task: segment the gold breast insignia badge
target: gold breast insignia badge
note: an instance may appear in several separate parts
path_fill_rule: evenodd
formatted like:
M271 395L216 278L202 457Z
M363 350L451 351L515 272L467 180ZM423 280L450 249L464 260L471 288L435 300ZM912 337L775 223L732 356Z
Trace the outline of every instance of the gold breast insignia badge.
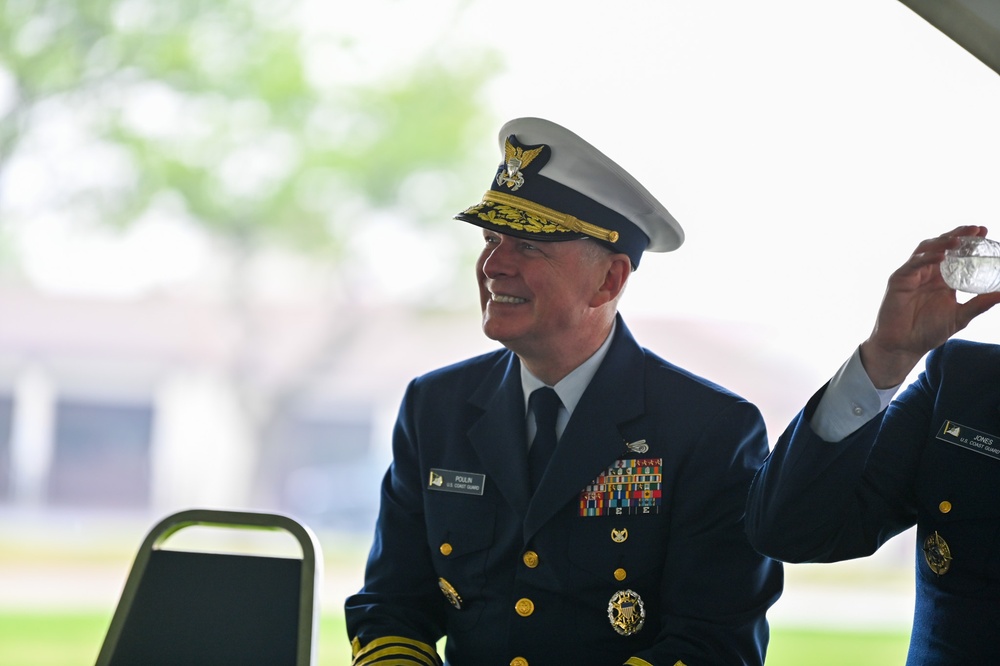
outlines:
M642 629L645 619L645 611L643 602L639 594L631 590L622 590L615 593L609 601L607 613L611 625L618 634L625 636L633 635Z

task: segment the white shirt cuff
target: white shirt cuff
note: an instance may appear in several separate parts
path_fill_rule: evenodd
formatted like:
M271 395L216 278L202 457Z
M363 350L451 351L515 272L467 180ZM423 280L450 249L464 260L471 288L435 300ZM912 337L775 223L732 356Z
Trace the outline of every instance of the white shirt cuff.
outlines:
M884 410L902 385L882 390L876 389L867 374L860 360L859 347L852 355L831 380L812 417L810 424L815 433L825 441L838 442L846 438Z

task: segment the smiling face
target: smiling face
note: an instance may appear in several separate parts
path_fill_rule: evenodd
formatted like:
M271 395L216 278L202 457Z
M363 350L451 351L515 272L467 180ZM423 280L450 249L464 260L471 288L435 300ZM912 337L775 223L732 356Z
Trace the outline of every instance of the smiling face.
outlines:
M542 376L541 365L573 368L596 351L610 330L617 299L629 272L627 256L610 252L589 240L550 242L527 240L484 229L484 246L476 265L482 311L482 325L485 334L518 354L534 374L547 381L551 379Z

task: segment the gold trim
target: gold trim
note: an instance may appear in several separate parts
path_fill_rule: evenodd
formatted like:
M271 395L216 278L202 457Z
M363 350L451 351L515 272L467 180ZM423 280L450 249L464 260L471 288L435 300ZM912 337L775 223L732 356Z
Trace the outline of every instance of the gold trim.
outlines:
M574 233L570 229L563 227L552 222L535 217L516 207L487 201L483 201L463 211L460 215L475 217L489 224L535 234Z
M624 662L625 666L653 666L653 664L641 658L633 656Z
M602 240L613 243L617 242L620 236L618 232L585 222L571 215L565 214L514 195L490 190L483 196L483 201L498 204L516 207L522 210L530 216L541 218L575 232L584 234Z
M411 663L424 664L428 666L441 666L442 663L434 647L422 642L399 636L388 636L373 640L355 652L351 666L365 666L376 663ZM392 656L405 657L392 662L381 661ZM360 644L356 636L352 643L352 648L355 642Z

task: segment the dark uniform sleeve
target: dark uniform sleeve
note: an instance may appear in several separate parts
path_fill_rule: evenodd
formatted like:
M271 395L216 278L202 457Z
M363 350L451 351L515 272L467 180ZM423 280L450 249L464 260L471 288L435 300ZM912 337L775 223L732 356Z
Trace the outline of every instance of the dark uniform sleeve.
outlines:
M927 370L886 411L840 442L825 442L812 429L809 422L824 391L818 392L786 430L752 482L747 508L747 535L757 551L787 562L834 562L870 555L892 537L915 524L918 508L912 484L928 432L935 388L931 354Z
M700 441L678 476L671 519L671 530L661 592L663 614L661 630L655 645L625 662L631 666L648 664L667 666L763 664L768 640L767 609L779 598L784 580L781 564L755 552L745 536L743 518L749 482L767 454L766 430L758 409L740 400L707 421Z
M351 640L354 666L378 663L390 663L437 666L442 663L435 646L444 633L445 599L438 587L427 543L421 494L420 466L412 434L411 385L401 406L393 437L393 461L382 483L380 508L373 545L368 559L363 590L345 600L345 613L348 636Z

